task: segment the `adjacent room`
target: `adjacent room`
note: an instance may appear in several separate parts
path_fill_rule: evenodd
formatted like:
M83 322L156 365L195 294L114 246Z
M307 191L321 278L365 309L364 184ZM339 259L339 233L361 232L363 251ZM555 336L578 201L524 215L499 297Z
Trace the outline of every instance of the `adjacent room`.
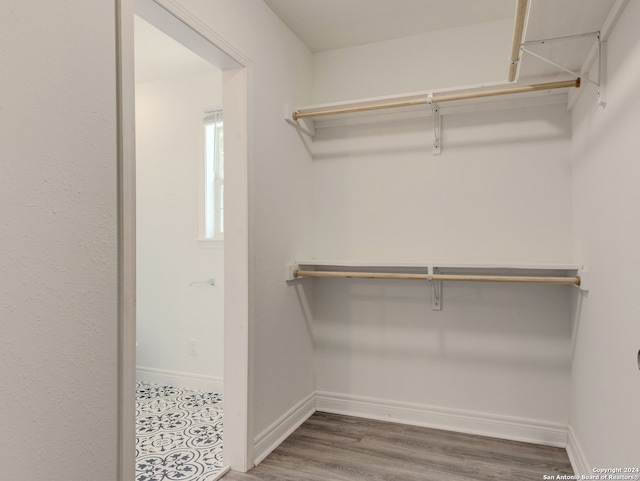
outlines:
M222 71L137 15L134 19L136 74L136 244L137 299L136 326L137 478L148 475L147 468L177 448L202 460L196 473L218 472L223 468L222 439L223 412L222 405L224 298L224 161L222 95Z

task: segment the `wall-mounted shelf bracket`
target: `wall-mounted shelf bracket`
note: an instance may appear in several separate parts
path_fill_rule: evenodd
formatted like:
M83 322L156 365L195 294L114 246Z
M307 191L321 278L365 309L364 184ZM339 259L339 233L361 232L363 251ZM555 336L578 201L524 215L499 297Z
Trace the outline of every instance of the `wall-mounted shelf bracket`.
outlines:
M430 281L432 289L432 310L436 310L438 311L442 310L442 280L434 280L432 276L435 274L439 274L439 268L428 266L428 280Z
M602 107L606 106L606 99L605 95L606 83L606 48L604 48L605 42L602 41L600 35L598 38L597 50L598 72L598 89L597 93L598 97L598 105Z
M602 65L602 55L601 36L600 31L595 31L581 34L543 39L523 42L521 45L521 52L526 53L555 67L582 79L599 87L601 83ZM595 80L589 77L587 72L576 72L552 61L530 50L528 47L535 45L541 45L555 42L581 39L595 36L596 42L596 49L598 65L597 68L597 75Z
M427 103L431 105L432 111L432 118L434 133L434 137L433 154L438 156L441 152L441 122L440 109L438 103L433 103L433 94L429 93L427 99Z
M302 133L312 138L315 136L315 127L312 121L309 121L305 119L300 119L294 120L291 116L291 110L289 105L284 105L284 118L285 122L292 126L297 130Z
M589 270L585 269L581 269L579 270L578 271L578 275L580 279L580 283L578 287L581 291L587 292L590 290L591 280L591 274Z
M295 277L295 271L299 269L300 268L298 264L294 262L288 262L285 266L285 281L288 282L300 279Z

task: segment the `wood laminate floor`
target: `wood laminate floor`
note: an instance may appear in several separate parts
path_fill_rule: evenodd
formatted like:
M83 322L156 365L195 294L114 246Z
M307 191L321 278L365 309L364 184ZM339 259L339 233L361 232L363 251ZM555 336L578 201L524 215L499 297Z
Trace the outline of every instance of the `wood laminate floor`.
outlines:
M446 431L316 412L259 465L247 473L229 472L222 481L429 481L470 481L495 480L540 481L546 475L555 477L559 474L574 474L565 449Z

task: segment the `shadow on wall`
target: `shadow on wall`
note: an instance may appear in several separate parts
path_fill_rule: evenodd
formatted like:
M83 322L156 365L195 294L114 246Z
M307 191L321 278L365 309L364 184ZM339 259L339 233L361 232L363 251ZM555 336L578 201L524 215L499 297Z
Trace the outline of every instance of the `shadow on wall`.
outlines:
M448 155L471 148L485 148L498 149L502 146L515 146L570 138L571 132L569 116L564 105L557 105L484 112L469 112L461 114L443 114L441 132L443 143ZM382 116L377 121L375 116L360 123L351 122L342 126L318 128L311 144L313 161L337 159L348 157L357 157L418 154L431 156L433 144L433 123L430 115L410 112L406 118L396 118L389 120ZM560 109L564 115L552 115L555 109Z
M316 281L315 306L313 313L316 348L337 353L385 357L390 356L407 359L444 360L474 364L478 363L516 366L565 367L570 363L572 335L570 292L576 289L569 286L514 285L490 285L475 283L443 283L443 311L432 310L430 285L419 281L343 279L328 281Z
M528 285L492 285L473 283L444 283L443 288L443 311L432 311L430 285L419 281L347 279L316 280L313 313L316 389L334 396L344 396L348 399L370 399L391 406L400 406L406 403L451 412L461 408L467 412L488 413L549 422L566 422L570 380L572 338L570 286Z

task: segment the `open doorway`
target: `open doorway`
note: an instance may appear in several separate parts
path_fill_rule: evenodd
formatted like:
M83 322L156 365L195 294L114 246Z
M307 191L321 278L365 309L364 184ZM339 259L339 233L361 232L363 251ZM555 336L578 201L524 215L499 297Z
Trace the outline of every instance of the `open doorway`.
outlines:
M189 389L222 391L223 367L224 240L223 231L205 228L207 213L216 225L222 221L223 205L218 187L224 181L222 136L211 139L211 126L222 133L222 71L199 57L136 15L134 20L136 59L136 159L137 253L137 373L140 380L159 383L172 383ZM215 181L206 182L211 174L217 175Z
M135 106L133 65L134 35L134 13L222 71L222 109L224 113L225 149L224 225L226 246L222 249L224 269L220 275L201 271L192 272L188 279L186 294L208 298L208 294L223 284L224 328L222 350L224 354L222 379L210 372L201 376L192 376L191 381L209 383L222 382L225 404L234 407L224 413L224 465L242 471L249 469L252 458L252 435L248 418L250 410L249 393L249 333L248 240L247 141L248 133L247 84L249 59L175 3L162 0L120 0L119 35L120 95L120 181L121 225L120 304L121 318L120 341L120 475L121 479L134 479L135 453L135 405L136 343L135 289L136 281L136 208L135 181L136 165L134 140ZM203 342L197 330L193 336L186 332L186 347L183 342L181 350L187 351L187 363L205 355ZM155 375L175 375L186 372L178 366L170 369L157 368ZM173 191L163 191L162 196L171 197ZM201 122L207 123L208 106ZM151 351L139 359L151 359ZM190 241L196 243L197 234L190 236ZM162 263L172 263L165 257Z
M222 71L138 16L134 17L136 101L136 260L137 281L136 332L137 477L146 479L158 469L165 470L169 465L185 480L210 479L224 468L223 459L224 241L224 129ZM179 452L181 463L170 461Z

